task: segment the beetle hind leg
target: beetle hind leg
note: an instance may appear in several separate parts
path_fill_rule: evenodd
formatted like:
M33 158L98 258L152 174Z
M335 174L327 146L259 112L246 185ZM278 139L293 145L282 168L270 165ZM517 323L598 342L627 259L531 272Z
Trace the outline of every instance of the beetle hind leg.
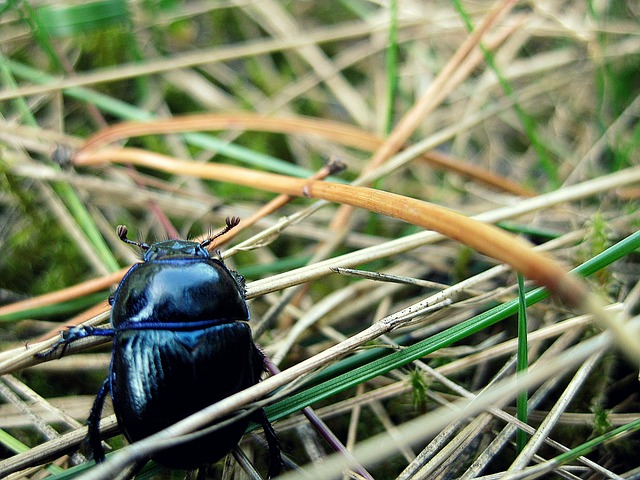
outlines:
M260 424L263 428L269 451L269 459L268 478L273 478L277 476L282 472L284 465L283 459L282 458L280 444L275 432L265 413L264 409L260 408L253 415L252 420Z
M106 396L110 389L109 377L103 382L95 399L87 421L88 425L88 443L96 463L102 463L105 459L105 454L101 439L100 430L100 422Z

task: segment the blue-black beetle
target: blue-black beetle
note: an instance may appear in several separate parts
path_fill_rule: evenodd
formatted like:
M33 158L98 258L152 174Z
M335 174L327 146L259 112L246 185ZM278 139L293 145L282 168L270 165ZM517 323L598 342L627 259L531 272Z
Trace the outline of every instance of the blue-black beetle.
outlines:
M144 438L218 401L257 383L264 368L264 357L253 341L248 323L249 311L245 300L243 278L225 266L221 259L212 257L205 248L212 240L239 224L239 218L227 219L227 228L201 243L179 240L169 240L149 245L128 240L126 227L120 225L116 231L123 242L139 246L144 252L143 262L134 265L125 275L112 297L111 328L74 327L66 331L51 352L78 339L96 335L113 337L113 353L108 377L102 385L88 418L90 447L97 463L105 459L100 437L99 422L106 394L110 392L116 417L124 435L131 443ZM282 462L278 440L263 410L259 409L250 415L221 428L171 448L153 457L157 462L172 468L192 469L217 461L237 445L251 419L263 426L269 449L269 477L280 473Z

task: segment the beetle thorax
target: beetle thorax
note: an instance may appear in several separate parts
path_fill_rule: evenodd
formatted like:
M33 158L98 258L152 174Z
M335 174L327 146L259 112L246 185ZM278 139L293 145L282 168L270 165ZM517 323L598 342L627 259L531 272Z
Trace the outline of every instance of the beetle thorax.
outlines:
M122 327L126 324L143 323L159 324L163 323L182 324L206 321L219 321L223 323L236 320L248 320L249 314L241 287L231 273L219 261L210 258L204 259L192 256L186 257L173 254L162 259L158 259L135 265L123 280L114 297L112 320L114 327Z

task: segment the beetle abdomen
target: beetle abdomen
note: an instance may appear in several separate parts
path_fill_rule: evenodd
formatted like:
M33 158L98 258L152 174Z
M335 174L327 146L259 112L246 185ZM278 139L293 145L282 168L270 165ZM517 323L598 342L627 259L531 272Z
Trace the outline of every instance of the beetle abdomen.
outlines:
M191 331L150 330L126 330L117 333L112 364L111 390L115 413L127 439L132 442L148 436L214 403L256 383L263 368L262 357L252 341L249 326L242 322L234 322ZM246 429L249 420L244 419L205 436L160 453L154 460L174 468L194 468L202 464L215 462L236 445Z

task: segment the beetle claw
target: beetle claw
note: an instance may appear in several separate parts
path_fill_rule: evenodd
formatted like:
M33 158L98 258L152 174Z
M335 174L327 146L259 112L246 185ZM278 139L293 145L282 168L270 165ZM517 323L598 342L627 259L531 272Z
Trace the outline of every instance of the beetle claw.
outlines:
M35 357L39 359L49 359L62 345L62 350L58 358L61 358L65 353L68 346L68 342L64 338L63 336L65 332L61 330L60 334L61 338L48 349L44 351L35 353Z

